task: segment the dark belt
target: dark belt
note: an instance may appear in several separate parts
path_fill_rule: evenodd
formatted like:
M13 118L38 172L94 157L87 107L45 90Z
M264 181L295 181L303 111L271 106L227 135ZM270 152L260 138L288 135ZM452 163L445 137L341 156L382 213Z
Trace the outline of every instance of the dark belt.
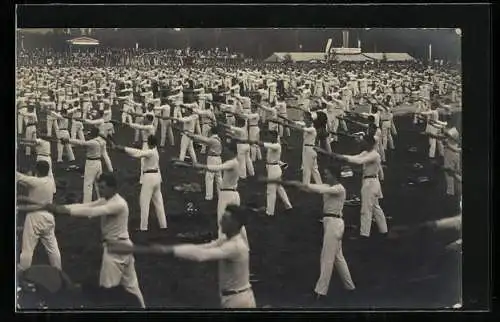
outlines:
M225 188L219 190L222 191L231 191L236 192L236 188L230 188L224 189Z
M247 126L252 127L258 127L258 125L256 124L254 125L252 124Z
M308 146L313 147L315 146L312 144L304 144L304 146Z
M30 123L26 125L26 127L35 126L38 124L36 123Z
M279 165L279 163L277 162L273 162L269 163L266 163L266 165Z
M102 239L102 242L105 243L109 243L122 241L126 241L130 239L131 238L118 238L116 239L110 240L106 239Z
M207 156L216 157L220 157L220 155L211 153L210 153L208 154L207 155Z
M149 169L151 170L147 170L143 171L143 174L150 173L158 173L158 169Z
M239 290L225 290L221 291L222 296L229 296L238 294L251 290L251 287L249 287Z
M101 160L101 157L88 157L85 159L90 160Z
M337 214L323 214L323 217L330 217L342 219L343 217L341 215Z
M375 178L379 178L378 177L377 175L371 175L369 176L363 176L363 179Z
M43 154L39 153L41 154L37 154L37 156L42 156L49 157L51 156L47 154Z
M59 128L60 131L66 131L69 129L65 128Z

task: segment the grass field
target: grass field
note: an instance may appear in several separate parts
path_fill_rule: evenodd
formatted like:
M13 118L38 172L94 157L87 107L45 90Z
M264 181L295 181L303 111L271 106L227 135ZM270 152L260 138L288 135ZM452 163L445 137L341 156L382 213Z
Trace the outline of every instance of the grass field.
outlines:
M359 206L345 206L346 229L343 247L358 292L355 297L345 297L334 271L327 301L324 306L334 308L441 308L455 304L459 297L459 259L455 256L440 256L437 238L418 238L410 240L380 240L374 224L370 241L364 242L352 238L359 234ZM275 308L316 307L309 299L319 273L319 258L322 240L322 225L319 221L322 206L321 197L287 189L294 210L283 214L283 206L278 200L276 216L270 217L257 215L250 220L247 229L251 250L251 269L255 295L259 307L269 306ZM403 114L395 118L399 133L395 139L396 151L388 155L388 164L383 188L384 198L381 203L388 220L389 228L400 226L411 226L424 221L453 215L445 196L444 175L427 161L427 139L418 133L423 130L412 125L410 116ZM136 256L136 269L147 306L154 308L217 308L219 301L217 290L217 263L194 263L171 258ZM178 146L165 148L160 157L163 182L163 194L169 227L168 232L161 235L156 232L158 225L154 212L150 217L150 241L171 243L208 240L216 229L216 202L203 201L204 193L185 193L174 191L173 186L180 183L198 182L204 188L203 176L193 170L173 168L168 161L172 157L178 157ZM56 233L61 251L64 271L75 281L81 283L97 283L101 257L99 220L64 218L56 218ZM139 228L139 161L111 151L110 156L120 183L120 192L130 204L130 231ZM54 164L54 173L57 183L56 203L81 202L83 178L83 149L74 148L80 171L66 171L67 164ZM287 140L291 145L283 152L282 159L290 164L284 174L285 179L301 179L300 164L301 138L294 132ZM258 202L261 206L265 205L265 187L251 178L240 183L241 202ZM358 173L344 182L349 198L359 194L361 181ZM337 152L351 154L359 152L357 146L348 139L343 139L333 148ZM117 143L130 145L133 140L133 131L128 128L118 128ZM18 152L18 168L22 171L28 170L30 161L21 148ZM40 244L36 249L33 263L47 263L47 258ZM431 179L427 184L407 185L408 181L419 176L426 176ZM191 201L199 211L189 217L186 213L186 205ZM261 160L256 165L257 174L266 174ZM191 238L178 237L181 233L202 234ZM415 161L425 166L420 171L413 168ZM22 213L18 218L18 226L22 226L24 217ZM416 147L418 152L408 152L409 147ZM132 240L137 241L136 235L132 234ZM54 143L53 156L57 155Z

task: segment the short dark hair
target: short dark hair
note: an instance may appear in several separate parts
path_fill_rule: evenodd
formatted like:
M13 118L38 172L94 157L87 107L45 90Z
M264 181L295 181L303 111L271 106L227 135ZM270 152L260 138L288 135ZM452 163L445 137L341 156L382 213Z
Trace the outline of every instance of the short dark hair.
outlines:
M209 135L219 135L219 134L221 130L218 126L211 126L208 131Z
M375 121L375 117L372 115L370 115L369 114L368 119L370 123L374 123Z
M244 119L240 117L236 117L235 122L237 127L243 127L245 124L245 119Z
M145 118L147 121L153 121L154 118L153 115L149 114L147 114Z
M235 205L228 205L226 208L226 212L230 213L232 218L242 226L247 224L248 218L246 209L242 207Z
M268 132L269 134L270 139L274 140L272 141L277 140L278 136L278 132L276 131L270 131Z
M375 143L375 139L373 135L366 135L364 138L364 142L371 147L373 147L374 146L376 142Z
M151 135L149 135L147 139L148 146L149 145L155 147L157 146L157 138L155 136Z
M97 182L104 182L108 187L112 188L116 188L117 186L117 181L115 176L111 173L103 173L98 177Z
M332 163L327 164L325 168L334 176L338 179L341 178L342 166L341 168L340 164L334 162L330 162Z
M230 139L232 138L227 137L226 140L228 150L234 152L232 153L236 153L237 151L237 144L236 140Z
M49 172L50 166L48 162L44 160L39 160L41 161L37 161L35 168L37 173L42 176L47 176Z

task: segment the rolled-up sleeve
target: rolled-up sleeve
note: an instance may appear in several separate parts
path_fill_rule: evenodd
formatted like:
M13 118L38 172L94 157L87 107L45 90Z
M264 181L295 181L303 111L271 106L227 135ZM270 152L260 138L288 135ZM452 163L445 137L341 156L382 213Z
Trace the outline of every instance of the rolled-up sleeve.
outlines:
M216 164L212 165L207 165L207 169L210 171L217 171L228 170L232 168L233 166L232 162L226 162L219 165Z
M70 214L73 216L90 217L94 217L110 215L117 214L121 212L123 206L118 203L109 201L102 205L92 206L88 206L84 204L78 207L69 208Z
M231 242L227 242L215 247L205 248L201 246L195 245L180 245L173 248L174 255L177 257L189 260L201 262L206 261L211 261L232 258L238 255L238 250L237 245Z
M137 158L144 158L151 157L153 154L153 150L149 149L145 150L141 150L127 147L125 147L125 152L131 156Z
M345 156L348 162L355 164L364 164L368 162L372 161L375 159L376 155L371 153L363 153L356 155L352 156L348 156L348 155Z
M335 185L331 186L326 184L308 184L307 187L310 191L321 194L338 194L342 192L343 190L341 185Z

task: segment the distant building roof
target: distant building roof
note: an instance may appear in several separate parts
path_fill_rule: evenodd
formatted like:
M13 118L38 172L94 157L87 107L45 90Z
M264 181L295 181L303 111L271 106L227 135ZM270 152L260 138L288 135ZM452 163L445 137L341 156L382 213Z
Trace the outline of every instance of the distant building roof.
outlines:
M387 61L411 61L416 59L406 53L363 53L363 55L376 60L382 60L385 54Z
M99 45L99 41L95 39L88 37L77 37L66 41L68 42L72 45L90 45L92 46Z
M378 60L382 60L385 54L387 61L410 61L415 60L413 57L406 53L364 53L360 54L336 54L334 59L340 62L348 61L349 62ZM282 62L286 60L286 56L289 55L292 61L298 62L313 61L321 61L325 60L326 56L324 52L275 52L264 61L267 62Z
M351 62L360 61L370 61L373 59L362 54L337 54L334 59L340 62L347 61Z
M325 60L325 53L323 52L275 52L269 57L264 61L269 62L279 62L284 61L286 60L286 56L289 55L292 60L297 62L302 61L321 60Z

